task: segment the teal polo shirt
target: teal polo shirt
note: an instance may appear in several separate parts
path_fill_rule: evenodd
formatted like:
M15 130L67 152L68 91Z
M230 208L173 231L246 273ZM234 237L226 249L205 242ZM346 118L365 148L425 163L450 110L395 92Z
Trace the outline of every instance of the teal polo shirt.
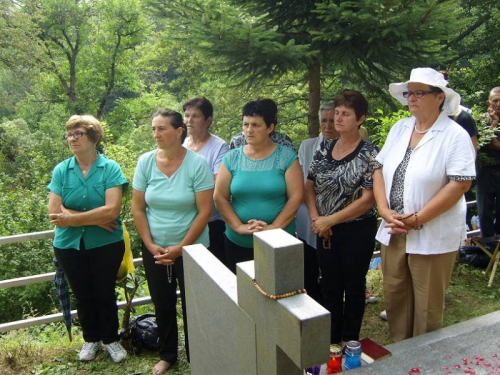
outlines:
M105 202L105 191L111 187L121 186L125 188L128 184L118 163L98 153L97 159L92 166L86 179L83 176L74 156L61 162L54 168L51 181L47 189L61 197L64 207L75 211L84 212L103 206ZM62 249L80 249L80 240L83 238L86 249L96 248L123 240L121 217L118 217L118 228L112 233L96 225L91 225L61 228L56 225L53 246Z

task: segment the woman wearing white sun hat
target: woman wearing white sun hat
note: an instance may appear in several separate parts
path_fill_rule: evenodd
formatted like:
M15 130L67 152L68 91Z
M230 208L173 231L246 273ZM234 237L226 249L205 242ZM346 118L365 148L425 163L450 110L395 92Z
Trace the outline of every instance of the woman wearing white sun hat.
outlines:
M389 89L392 96L408 107L413 116L399 121L392 128L384 146L376 158L379 167L374 174L374 191L379 213L383 220L376 237L382 244L385 301L391 336L395 342L441 328L443 321L445 291L449 283L458 248L465 237L465 201L463 195L469 188L475 176L475 151L467 132L447 116L455 112L460 103L460 95L448 87L442 74L430 68L417 68L412 70L409 82L390 84Z

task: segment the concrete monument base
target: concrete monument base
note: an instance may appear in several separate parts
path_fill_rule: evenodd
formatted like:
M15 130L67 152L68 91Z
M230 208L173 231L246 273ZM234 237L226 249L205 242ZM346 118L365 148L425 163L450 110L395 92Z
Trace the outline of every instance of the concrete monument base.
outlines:
M442 329L386 346L388 350L392 352L392 356L375 362L362 368L349 371L349 375L366 374L382 375L397 374L451 374L465 373L484 374L500 374L500 312L495 312L474 319L446 327ZM326 374L324 365L321 373Z

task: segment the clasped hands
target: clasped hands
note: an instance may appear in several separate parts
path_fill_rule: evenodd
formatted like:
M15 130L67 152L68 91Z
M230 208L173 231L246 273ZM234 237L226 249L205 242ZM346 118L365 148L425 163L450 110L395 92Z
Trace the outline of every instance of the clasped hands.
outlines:
M51 223L61 228L77 226L79 225L74 225L74 220L76 216L77 211L70 210L61 205L60 208L62 213L57 213L49 214L49 218ZM118 223L116 219L106 223L96 225L112 233L118 228Z
M387 232L390 234L401 234L406 235L409 231L414 229L417 225L415 214L401 214L394 210L387 210L383 212L379 211L380 216L388 223L384 227L391 229Z
M314 233L318 235L319 237L327 239L327 238L331 237L333 232L332 231L331 227L334 225L330 216L319 216L315 217L311 217L311 227Z
M239 225L238 226L235 230L238 234L245 235L254 234L252 233L273 229L278 229L272 224L268 224L265 222L261 220L254 219L250 219L246 224L243 223Z
M182 245L173 245L165 247L160 246L155 244L153 244L147 248L153 255L155 259L155 264L162 265L173 265L175 261L182 253Z

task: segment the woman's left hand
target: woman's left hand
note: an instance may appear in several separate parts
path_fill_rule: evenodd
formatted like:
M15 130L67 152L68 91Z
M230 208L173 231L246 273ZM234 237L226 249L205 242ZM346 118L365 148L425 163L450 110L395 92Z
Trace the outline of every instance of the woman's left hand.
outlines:
M62 213L54 214L49 214L50 222L53 224L57 225L57 226L62 228L71 226L71 220L73 216L73 214L62 205L60 206L61 212Z
M387 232L390 234L395 234L406 235L411 230L416 226L411 224L413 223L412 218L415 216L411 214L400 214L395 211L392 211L392 216L393 222L388 222L384 227L391 229ZM402 227L399 223L403 223Z
M326 216L318 216L318 218L313 221L312 222L311 227L314 233L321 236L321 237L325 237L325 235L331 235L331 229L332 225L330 217Z
M154 256L155 260L156 260L155 263L161 265L173 265L175 261L178 257L182 255L182 246L180 245L171 245L173 246L168 246L163 254L158 255Z
M268 224L264 221L255 219L252 219L248 221L249 226L248 227L251 233L252 233L269 230L274 229L278 229L272 224Z

